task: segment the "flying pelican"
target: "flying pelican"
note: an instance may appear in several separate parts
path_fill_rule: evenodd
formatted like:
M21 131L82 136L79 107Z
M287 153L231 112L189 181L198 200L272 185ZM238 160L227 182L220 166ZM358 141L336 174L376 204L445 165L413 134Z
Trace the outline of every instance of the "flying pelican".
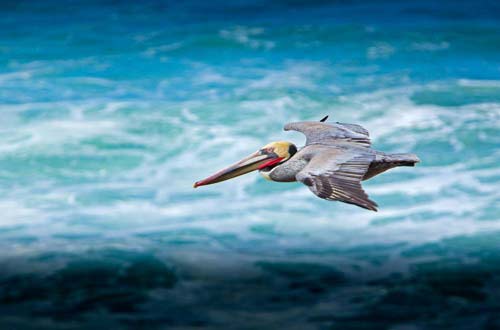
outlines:
M368 131L360 125L341 123L325 123L327 116L319 122L298 122L285 124L284 131L294 130L303 133L306 137L306 145L299 150L293 143L285 141L272 142L266 145L256 152L234 164L194 184L194 188L223 181L257 170L268 180L279 182L302 182L315 194L319 197L327 200L343 202L356 205L369 210L376 211L378 205L368 197L361 185L361 181L366 180L394 167L403 166L413 166L420 161L416 155L408 153L388 154L372 149Z

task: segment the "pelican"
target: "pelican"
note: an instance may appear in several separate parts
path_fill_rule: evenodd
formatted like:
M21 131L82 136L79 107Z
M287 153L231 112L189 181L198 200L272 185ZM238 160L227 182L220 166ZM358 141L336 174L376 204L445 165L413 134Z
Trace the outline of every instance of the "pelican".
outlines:
M323 199L348 203L376 212L378 205L368 197L361 185L361 181L369 179L389 169L400 166L413 166L421 160L414 154L406 153L388 154L372 149L368 131L360 125L341 123L326 123L327 116L319 122L308 121L289 123L284 126L285 131L297 131L303 133L306 137L306 145L299 150L293 143L285 141L278 141L269 143L254 153L234 164L194 184L194 188L223 181L257 170L268 180L279 182L300 182L306 185L314 194Z

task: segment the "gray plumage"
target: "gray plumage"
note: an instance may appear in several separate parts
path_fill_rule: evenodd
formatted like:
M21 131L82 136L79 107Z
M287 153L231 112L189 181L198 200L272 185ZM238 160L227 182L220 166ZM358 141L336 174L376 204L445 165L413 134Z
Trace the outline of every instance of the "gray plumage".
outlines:
M359 125L353 124L347 124L339 123L329 124L321 122L297 122L295 123L290 123L285 125L284 130L286 131L293 130L301 132L306 136L306 145L317 144L332 144L344 142L353 143L365 147L369 147L371 144L368 131Z
M297 181L301 182L308 186L310 190L320 198L353 204L370 210L377 211L377 204L369 198L361 186L361 182L396 166L414 166L419 160L415 154L394 154L390 155L370 148L371 144L368 131L361 126L353 124L313 122L297 122L285 125L284 129L302 132L306 137L306 145L287 161L271 170L268 174L271 180L284 182Z

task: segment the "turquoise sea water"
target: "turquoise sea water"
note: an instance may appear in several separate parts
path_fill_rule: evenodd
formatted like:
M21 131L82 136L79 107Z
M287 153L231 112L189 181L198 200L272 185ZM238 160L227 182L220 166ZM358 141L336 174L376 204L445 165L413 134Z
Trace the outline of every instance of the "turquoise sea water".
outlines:
M0 32L0 326L6 329L142 328L147 329L229 328L242 329L500 329L500 6L494 1L401 2L397 1L285 1L189 2L149 1L1 1ZM304 185L271 183L254 173L213 186L192 189L192 183L276 140L290 140L301 146L304 140L300 134L281 131L285 122L319 119L328 114L331 120L361 124L370 131L374 148L388 152L416 152L423 162L415 168L397 168L363 184L380 208L378 213L316 198Z

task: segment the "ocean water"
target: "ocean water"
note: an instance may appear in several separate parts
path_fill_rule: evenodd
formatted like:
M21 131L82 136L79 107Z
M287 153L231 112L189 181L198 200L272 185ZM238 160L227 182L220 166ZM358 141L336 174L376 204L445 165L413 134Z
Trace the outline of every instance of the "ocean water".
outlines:
M1 1L0 42L0 327L4 329L222 329L500 329L500 4L494 1L271 1L183 1L45 1ZM301 134L281 131L287 121L318 120L328 114L335 121L361 124L370 131L374 148L388 152L415 152L423 161L415 168L397 168L364 183L365 190L381 206L378 214L345 204L321 200L299 183L270 183L254 173L216 185L192 189L192 183L276 140L288 140L300 145L305 142Z

